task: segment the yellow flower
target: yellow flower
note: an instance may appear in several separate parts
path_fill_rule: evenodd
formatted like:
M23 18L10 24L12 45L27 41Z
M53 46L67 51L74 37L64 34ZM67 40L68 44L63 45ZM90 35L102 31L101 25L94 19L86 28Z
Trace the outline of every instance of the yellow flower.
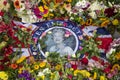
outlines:
M17 61L16 63L18 64L22 62L26 59L26 56L21 56Z
M90 73L86 70L80 70L80 73L85 77L90 77Z
M94 74L93 79L96 79L97 77L97 73L95 71Z
M38 7L41 12L44 12L43 6L40 6Z
M50 9L45 5L44 5L44 9Z
M8 80L8 76L4 71L0 71L0 79L4 80Z
M105 76L100 76L100 80L106 80Z
M105 20L105 21L101 23L101 27L104 27L108 25L110 21L109 20Z
M72 0L67 0L67 2L72 2Z
M101 21L103 21L107 20L107 18L100 18Z
M18 73L21 74L24 69L25 68L19 68Z
M45 80L45 76L43 75L41 76L36 78L36 80Z
M119 60L120 60L120 52L118 52L115 56L116 59Z
M34 69L37 70L39 69L39 65L35 64L37 65L34 65Z
M59 64L55 66L55 69L59 71L61 68L61 64L60 66Z
M74 76L77 76L78 73L80 73L80 70L75 70L74 72Z
M70 71L73 71L75 69L71 68L70 67Z
M113 25L118 25L119 23L118 19L114 19L112 22Z
M114 70L116 68L120 69L120 68L119 64L114 64L112 68Z
M44 75L40 77L42 80L45 80L45 76Z
M42 61L44 62L42 62L39 64L40 68L44 68L46 66L46 62Z
M43 0L42 1L45 5L46 3L47 5L46 0Z
M85 24L85 22L81 17L80 19L80 24L83 25Z
M48 15L52 17L55 15L51 13Z
M92 23L92 19L88 19L86 22L86 25L91 25Z

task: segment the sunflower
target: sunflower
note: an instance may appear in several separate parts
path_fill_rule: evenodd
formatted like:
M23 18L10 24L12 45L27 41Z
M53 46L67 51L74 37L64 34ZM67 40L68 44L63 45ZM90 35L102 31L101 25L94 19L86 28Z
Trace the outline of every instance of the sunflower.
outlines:
M86 25L91 25L92 23L92 19L88 19L86 22Z
M39 65L35 64L37 65L34 65L34 69L37 70L39 69Z
M60 66L59 64L55 66L55 68L58 72L61 68L61 64Z
M101 27L104 27L108 25L110 21L109 20L105 20L105 21L101 23Z
M112 68L114 70L116 68L120 69L120 68L119 64L114 64Z
M42 62L39 64L40 68L44 68L46 66L46 62Z
M16 9L20 9L20 0L15 0L14 2L14 6Z
M116 59L119 60L120 60L120 52L118 52L115 56Z

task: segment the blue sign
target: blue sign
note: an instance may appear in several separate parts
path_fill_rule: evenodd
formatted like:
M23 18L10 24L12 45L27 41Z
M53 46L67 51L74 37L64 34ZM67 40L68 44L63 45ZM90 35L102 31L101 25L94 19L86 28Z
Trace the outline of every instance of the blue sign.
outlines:
M55 52L60 53L60 56L71 55L75 54L78 49L80 48L82 35L82 30L77 25L70 21L58 20L51 20L49 21L42 22L38 23L36 23L34 24L38 26L34 31L32 37L32 38L36 40L36 44L35 45L31 45L30 47L30 51L33 56L41 57L41 56L45 58L46 56L47 58L46 53L51 52Z

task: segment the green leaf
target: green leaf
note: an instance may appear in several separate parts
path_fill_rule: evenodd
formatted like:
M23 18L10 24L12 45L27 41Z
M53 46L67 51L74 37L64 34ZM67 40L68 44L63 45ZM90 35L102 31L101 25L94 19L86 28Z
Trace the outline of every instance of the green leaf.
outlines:
M54 72L55 76L53 80L59 80L60 79L60 75L59 75L58 71L56 71Z

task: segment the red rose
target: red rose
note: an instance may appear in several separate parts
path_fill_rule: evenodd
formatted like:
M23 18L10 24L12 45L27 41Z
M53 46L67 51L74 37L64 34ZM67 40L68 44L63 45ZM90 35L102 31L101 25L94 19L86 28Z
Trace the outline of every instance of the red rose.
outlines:
M1 71L4 70L4 66L2 65L0 65L0 69Z
M77 64L71 64L72 67L75 71L77 68Z
M4 52L5 56L8 56L13 53L13 47L11 46L7 47L9 48L5 48L5 54Z
M60 71L59 70L59 75L62 76L64 74Z
M109 73L111 69L110 67L106 67L103 71L106 73Z
M84 57L84 58L81 59L81 63L85 64L86 66L88 63L88 59Z
M94 61L98 61L98 57L94 56L92 58Z
M4 14L4 12L2 11L0 11L0 16L3 16Z

